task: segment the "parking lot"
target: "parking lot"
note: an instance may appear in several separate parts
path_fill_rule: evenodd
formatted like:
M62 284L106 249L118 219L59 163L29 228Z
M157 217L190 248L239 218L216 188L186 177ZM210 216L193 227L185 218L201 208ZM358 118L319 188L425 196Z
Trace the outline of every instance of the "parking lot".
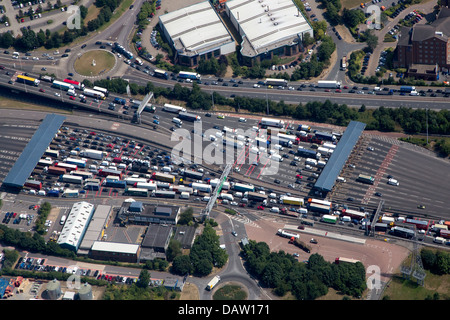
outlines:
M201 182L207 185L211 179L218 179L224 166L211 165L204 162L200 164L185 162L184 155L176 156L168 146L178 142L154 137L153 142L124 136L110 131L93 130L68 126L61 127L60 132L50 145L51 149L58 152L57 156L46 154L41 159L49 158L51 164L61 163L70 158L83 159L80 151L88 148L105 152L102 160L87 158L85 165L77 170L92 174L80 183L60 181L60 174L50 174L44 170L49 164L39 164L31 174L34 179L41 181L45 196L37 194L35 204L40 204L51 195L57 195L60 211L52 218L48 236L56 239L60 230L59 217L69 212L71 205L62 205L64 192L68 190L78 190L78 198L72 198L67 193L64 199L73 201L112 198L119 204L128 195L125 188L134 187L134 183L114 187L103 185L107 177L97 175L101 169L120 170L123 181L130 178L151 182L153 172L164 172L163 167L168 167L175 178L173 183L158 183L158 190L173 190L181 184L189 188L193 182ZM447 172L447 163L422 152L420 148L409 148L394 139L380 138L365 134L353 151L348 162L340 175L347 182L337 182L335 189L328 197L336 204L346 205L351 209L371 211L377 207L379 200L385 199L385 211L416 215L427 214L434 217L442 216L448 202L441 188L441 172ZM276 194L264 206L259 200L247 201L237 198L227 204L269 211L270 207L278 207L281 194L300 198L311 197L310 191L321 171L317 166L306 165L307 158L295 154L298 147L309 149L323 147L310 142L301 141L290 148L281 146L268 148L280 156L276 162L271 156L261 157L268 152L261 144L255 146L255 137L245 138L245 132L252 136L261 121L260 117L250 116L242 117L230 114L213 114L201 113L202 124L184 121L179 129L172 121L174 114L162 111L157 107L156 113L147 115L158 120L162 136L175 138L182 133L190 141L201 138L203 157L207 156L207 147L213 146L221 156L224 149L220 137L230 130L236 135L244 134L242 147L234 149L235 153L232 161L234 168L227 181L254 184L256 192ZM33 209L9 210L9 205L0 218L12 226L18 216L5 218L7 212L16 211L19 218L16 222L21 230L31 229ZM190 199L181 199L179 192L174 195L177 202L196 207L203 205L201 201L210 195L200 191L191 193ZM139 230L129 233L113 228L108 233L128 243L139 236ZM299 134L297 121L286 120L283 129L287 133ZM183 177L182 172L185 168L203 173L201 180ZM369 185L356 181L359 174L374 176L375 184ZM397 186L387 184L389 174L400 182ZM276 168L275 164L279 166L274 175L265 175L270 168ZM332 128L313 127L309 129L333 132ZM298 215L298 209L286 206L292 215ZM430 187L423 191L423 181L430 180ZM38 126L30 124L28 135ZM99 187L89 187L87 182L97 184ZM13 145L9 150L18 150L19 145ZM225 190L231 193L236 194L236 190ZM326 155L320 159L326 161ZM417 173L411 177L411 172Z

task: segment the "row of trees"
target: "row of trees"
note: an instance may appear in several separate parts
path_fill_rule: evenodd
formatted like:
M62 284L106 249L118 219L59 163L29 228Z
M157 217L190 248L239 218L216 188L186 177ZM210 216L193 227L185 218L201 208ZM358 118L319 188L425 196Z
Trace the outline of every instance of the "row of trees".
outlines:
M243 256L245 260L245 265L248 271L270 288L274 288L274 292L280 296L284 296L287 292L291 292L297 300L313 300L328 293L328 288L332 288L343 294L359 297L366 288L365 269L362 263L358 262L354 264L344 263L338 265L325 261L321 255L317 254L312 254L309 258L306 264L298 261L290 254L288 254L283 251L271 252L267 243L250 240L248 245L243 248Z
M211 95L201 90L195 82L192 88L184 87L177 83L173 88L158 87L149 82L144 86L130 83L131 94L146 94L150 91L154 93L155 98L162 97L171 100L185 101L188 108L194 109L211 110L213 100L215 105L232 106L237 112L244 110L254 113L266 113L268 108L271 114L289 117L300 120L305 120L345 126L352 120L365 122L368 130L378 130L388 132L395 131L399 126L406 132L411 134L424 133L427 127L430 134L450 134L450 112L444 109L439 111L429 110L427 117L425 109L414 109L405 107L391 108L380 107L373 109L367 109L363 104L359 109L350 107L345 104L334 103L328 100L324 102L315 101L296 105L288 104L283 101L276 102L264 99L237 96L233 98L227 98L215 92ZM122 79L115 79L111 80L97 80L93 84L85 80L84 83L89 87L95 85L106 87L109 91L124 94L129 83ZM428 118L428 125L426 120Z
M9 228L4 225L0 225L0 242L6 245L10 245L20 249L32 252L39 252L43 254L65 257L66 258L75 258L75 253L67 249L61 248L59 244L50 241L46 243L43 237L36 232L33 233L29 232L21 232L20 230Z

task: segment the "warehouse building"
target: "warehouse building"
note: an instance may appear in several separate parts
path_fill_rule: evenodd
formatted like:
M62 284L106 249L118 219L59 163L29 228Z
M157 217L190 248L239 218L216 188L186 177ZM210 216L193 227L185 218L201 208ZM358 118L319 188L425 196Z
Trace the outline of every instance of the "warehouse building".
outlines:
M94 212L94 205L84 201L74 203L74 204L67 218L57 242L61 247L69 249L77 252L85 234Z
M312 27L292 0L230 0L226 2L226 13L233 25L242 37L241 49L240 50L244 64L251 65L256 61L261 61L267 59L272 59L274 55L281 56L288 56L298 54L302 47L302 41L304 34L309 33L313 38L313 31Z
M108 205L98 205L95 210L86 232L78 249L77 254L82 255L87 255L92 246L95 241L103 239L106 230L108 226L108 222L111 217L112 207Z
M173 227L166 225L159 225L153 224L148 227L144 238L141 244L141 249L140 260L153 260L157 258L164 259L166 258L166 251L168 248L170 240L173 234Z
M98 241L94 241L89 254L90 258L98 260L107 260L124 262L135 263L138 261L138 257L140 252L140 246L137 244L120 243L114 242Z
M169 43L175 52L175 61L179 64L189 66L196 66L201 59L208 59L235 52L235 42L231 35L214 9L208 1L205 1L159 16L159 25L165 38Z

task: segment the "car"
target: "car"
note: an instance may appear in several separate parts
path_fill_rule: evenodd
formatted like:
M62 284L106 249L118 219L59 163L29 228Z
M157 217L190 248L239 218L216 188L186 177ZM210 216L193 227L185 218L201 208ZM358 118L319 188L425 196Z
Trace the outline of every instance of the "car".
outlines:
M356 200L352 197L349 197L348 196L347 201L353 201Z
M205 115L206 117L210 117L213 115L210 113L206 113Z
M226 117L223 115L218 115L217 118L219 119L223 119Z
M45 92L45 89L41 88L38 90L41 92Z
M263 210L266 208L263 206L258 206L257 209L259 210Z
M420 204L420 205L417 206L417 208L421 209L425 209L425 205Z
M153 120L154 125L155 124L159 124L159 121L155 119L156 120Z
M72 73L68 73L69 74L67 75L71 77L75 75Z
M279 184L282 182L278 179L276 179L275 178L274 183Z
M368 148L367 146L367 150L372 151L374 151L374 148L369 146Z
M75 97L73 96L68 97L72 100L75 100Z
M85 44L84 43L81 47L81 49L83 49L88 45Z
M376 191L375 196L382 197L382 193L378 192L377 193Z
M310 243L317 244L318 242L316 239L312 238L311 237Z
M61 93L56 92L53 94L58 97L62 96L59 94Z

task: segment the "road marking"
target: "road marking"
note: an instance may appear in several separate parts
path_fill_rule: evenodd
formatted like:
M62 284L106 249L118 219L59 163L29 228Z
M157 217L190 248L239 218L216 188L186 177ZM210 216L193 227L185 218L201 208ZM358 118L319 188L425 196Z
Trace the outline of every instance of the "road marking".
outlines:
M111 126L111 128L109 129L114 130L118 130L120 126L120 123L114 122Z

